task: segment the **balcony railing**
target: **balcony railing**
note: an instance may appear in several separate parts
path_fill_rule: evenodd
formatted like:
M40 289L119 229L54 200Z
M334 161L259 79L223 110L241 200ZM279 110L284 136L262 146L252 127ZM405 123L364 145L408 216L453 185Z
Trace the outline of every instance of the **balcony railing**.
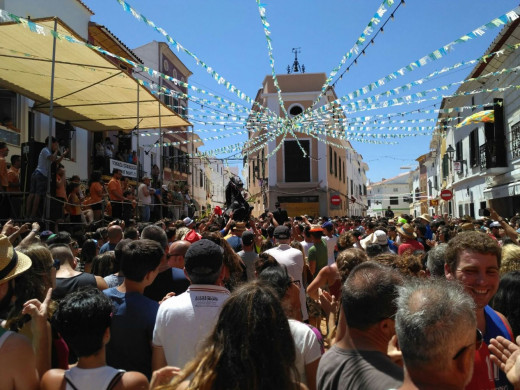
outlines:
M511 136L512 140L511 143L511 147L512 159L515 160L519 158L520 158L520 125L516 124L512 127L511 132Z
M480 146L479 150L480 158L480 168L481 172L491 168L496 168L507 167L507 158L505 148L505 144L503 140L491 140Z

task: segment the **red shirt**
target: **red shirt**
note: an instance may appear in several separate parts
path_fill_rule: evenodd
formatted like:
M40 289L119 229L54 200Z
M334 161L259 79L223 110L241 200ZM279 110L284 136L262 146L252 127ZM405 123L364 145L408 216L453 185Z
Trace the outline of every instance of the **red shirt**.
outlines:
M414 239L407 239L407 241L402 243L399 247L398 250L398 254L401 255L406 252L410 253L410 254L414 252L416 250L424 250L424 246L421 243Z

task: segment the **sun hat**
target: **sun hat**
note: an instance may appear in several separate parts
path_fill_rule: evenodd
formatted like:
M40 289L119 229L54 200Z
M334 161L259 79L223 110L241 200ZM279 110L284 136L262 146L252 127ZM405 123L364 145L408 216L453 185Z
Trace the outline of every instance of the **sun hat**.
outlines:
M185 225L185 226L189 226L190 225L194 222L191 218L187 217L183 219L183 221Z
M31 259L26 255L20 252L17 252L13 247L7 236L3 235L0 235L0 284L12 279L29 269L31 267L32 263Z
M475 229L474 225L470 222L466 222L462 224L460 226L463 231L470 231L475 230Z
M425 213L421 215L420 218L429 222L430 224L433 220L433 219L429 214Z
M246 230L246 226L245 222L236 222L236 223L232 230L235 231L244 231Z
M397 230L399 234L406 238L414 239L416 236L414 229L410 224L406 223L404 225L397 227Z

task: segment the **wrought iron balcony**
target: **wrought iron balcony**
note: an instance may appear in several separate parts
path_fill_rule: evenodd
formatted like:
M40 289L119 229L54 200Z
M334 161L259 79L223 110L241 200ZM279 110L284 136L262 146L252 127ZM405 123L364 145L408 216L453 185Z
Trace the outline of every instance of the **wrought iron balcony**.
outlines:
M503 140L491 140L480 146L479 150L480 158L480 169L481 173L490 174L497 174L502 173L508 170L507 165L507 157L505 149L505 144Z

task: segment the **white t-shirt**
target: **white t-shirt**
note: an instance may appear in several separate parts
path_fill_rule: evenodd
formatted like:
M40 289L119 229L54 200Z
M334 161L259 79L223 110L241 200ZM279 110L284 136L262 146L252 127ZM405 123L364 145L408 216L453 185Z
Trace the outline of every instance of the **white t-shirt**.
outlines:
M223 287L212 285L191 285L186 292L168 299L160 305L153 334L153 344L163 348L168 366L182 367L196 355L198 349L217 321L221 307L229 297L229 291Z
M330 265L334 264L335 260L334 255L334 249L338 240L338 236L333 235L332 237L324 236L323 235L323 239L325 239L327 245L328 265Z
M84 369L77 367L73 367L66 371L65 370L65 375L73 384L78 389L106 389L116 374L125 370L119 370L109 366L103 366L98 368ZM67 383L66 386L66 390L71 390L74 388Z
M311 242L302 241L301 244L304 250L305 256L307 259L309 250L314 244Z
M307 385L305 370L305 366L313 362L321 357L321 350L319 342L313 331L305 324L295 320L289 319L290 330L294 340L296 351L296 357L295 364L300 377L298 380L306 385Z
M147 190L148 188L146 184L142 183L141 183L138 188L138 199L139 203L146 205L152 204L151 203L151 195L149 194L146 196L144 192L145 188Z
M302 281L302 276L304 264L303 255L301 251L286 244L281 244L278 246L270 249L265 252L274 257L278 262L278 263L286 266L288 273L295 281L297 280ZM300 300L303 320L308 320L308 314L306 306L306 298L304 289L300 286Z

